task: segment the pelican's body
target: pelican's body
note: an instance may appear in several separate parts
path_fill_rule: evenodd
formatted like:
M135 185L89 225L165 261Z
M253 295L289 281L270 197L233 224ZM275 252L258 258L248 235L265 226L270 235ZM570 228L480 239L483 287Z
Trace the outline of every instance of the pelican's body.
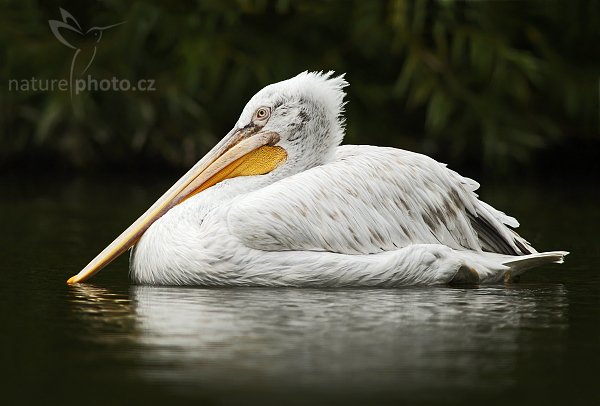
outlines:
M511 279L525 270L545 263L562 262L565 252L538 253L511 229L519 226L517 221L479 200L475 192L479 185L426 156L398 149L367 146L339 145L343 137L342 111L345 81L327 74L303 73L289 80L268 86L250 100L233 131L136 222L70 282L77 282L87 277L135 242L130 265L131 276L137 283L152 284L223 286L390 286L460 282L497 282Z

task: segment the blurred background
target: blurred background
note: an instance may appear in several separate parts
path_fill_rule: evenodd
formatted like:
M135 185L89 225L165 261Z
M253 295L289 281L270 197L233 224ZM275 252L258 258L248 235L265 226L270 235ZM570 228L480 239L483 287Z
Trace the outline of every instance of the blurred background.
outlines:
M431 0L351 1L306 1L272 0L140 2L104 1L2 1L0 36L0 171L22 170L75 172L148 169L181 171L194 163L232 127L247 100L263 86L307 70L346 72L349 80L346 142L393 146L426 153L471 176L484 177L518 173L522 176L597 177L600 130L600 3L596 1L435 1ZM9 79L68 79L74 50L64 45L51 33L48 20L61 20L61 8L67 10L84 30L126 22L104 31L93 62L85 74L97 79L155 80L155 91L86 91L71 97L68 91L9 90ZM84 38L85 47L95 46L94 40Z
M315 404L313 398L332 405L369 404L442 404L529 405L600 404L597 367L600 363L600 248L598 241L600 190L597 186L600 169L600 1L567 0L507 1L391 0L387 1L259 0L142 2L138 1L0 1L0 304L3 332L0 336L1 381L4 404L139 404ZM248 99L264 86L309 69L347 73L347 143L387 145L425 153L482 182L480 198L523 221L519 232L540 250L570 250L566 264L525 274L520 285L468 288L376 290L239 290L155 288L132 285L127 278L128 256L123 255L87 285L71 287L64 284L167 189L186 170L231 129ZM154 81L154 91L89 91L47 90L49 81L68 81L76 49L75 80L91 61L83 77L98 80ZM51 31L62 24L63 42Z

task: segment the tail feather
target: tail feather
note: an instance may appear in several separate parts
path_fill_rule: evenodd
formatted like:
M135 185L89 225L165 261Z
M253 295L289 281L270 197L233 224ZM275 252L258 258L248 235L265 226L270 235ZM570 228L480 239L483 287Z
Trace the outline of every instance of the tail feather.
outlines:
M554 263L560 264L564 262L564 257L570 253L563 251L553 251L517 256L483 252L478 253L472 252L462 252L459 254L462 260L460 265L455 273L449 283L454 284L493 283L514 281L516 277L523 273L529 269L547 264Z
M564 257L570 253L566 251L553 251L549 252L545 252L513 257L502 263L509 267L513 276L519 275L529 269L551 263L562 264L564 261Z

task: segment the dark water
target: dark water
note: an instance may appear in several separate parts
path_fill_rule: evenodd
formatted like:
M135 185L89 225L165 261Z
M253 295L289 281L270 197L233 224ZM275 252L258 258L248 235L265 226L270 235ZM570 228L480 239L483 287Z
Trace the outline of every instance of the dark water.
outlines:
M2 313L2 398L20 403L63 404L131 404L163 404L169 402L203 404L304 404L309 403L346 404L598 404L600 400L600 292L598 231L600 195L588 185L556 184L544 187L528 184L516 186L485 186L481 196L522 220L522 232L537 248L571 250L564 266L551 266L526 274L518 285L493 287L316 290L280 289L211 289L132 286L127 279L127 258L122 258L87 284L70 288L64 283L140 213L168 186L168 181L105 178L56 180L50 176L36 179L0 178L2 193L0 204L1 227L0 302Z

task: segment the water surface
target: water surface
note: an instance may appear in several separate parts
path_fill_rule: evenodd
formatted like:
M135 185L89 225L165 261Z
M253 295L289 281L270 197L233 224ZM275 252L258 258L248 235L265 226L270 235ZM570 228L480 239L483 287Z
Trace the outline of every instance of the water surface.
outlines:
M437 403L536 404L591 404L600 402L600 281L597 264L600 254L597 242L600 196L589 187L565 184L542 187L529 184L484 187L481 197L521 219L523 234L538 248L571 250L564 266L550 266L524 275L521 283L509 286L451 287L386 289L216 289L133 286L127 279L127 258L121 258L89 283L69 288L64 283L165 190L171 180L48 178L1 178L3 193L0 205L2 231L0 301L2 308L3 397L23 403L82 404L130 403L161 404L171 400L208 404L321 403L334 404L433 404Z

